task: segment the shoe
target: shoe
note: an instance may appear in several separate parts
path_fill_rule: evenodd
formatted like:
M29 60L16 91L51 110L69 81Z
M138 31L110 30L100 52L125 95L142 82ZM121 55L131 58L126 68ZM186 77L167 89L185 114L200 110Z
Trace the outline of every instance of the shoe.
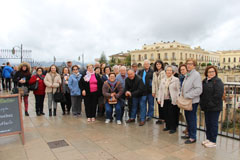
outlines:
M54 111L53 115L56 116L56 109L54 109Z
M105 122L107 124L111 122L111 120L110 119L106 119Z
M65 112L63 112L62 115L65 115Z
M53 116L52 115L52 109L49 109L49 117Z
M210 142L210 141L207 143L203 145L207 148L209 148L216 147L216 143Z
M42 115L45 115L45 113L43 112L39 113Z
M121 120L117 120L117 124L120 125L122 124Z
M159 120L155 122L157 123L155 124L163 124L163 121Z
M152 119L153 118L149 117L145 120L147 121L151 121Z
M91 118L87 118L87 121L90 122L91 122Z
M164 128L163 131L169 131L169 129L168 128Z
M170 129L169 134L173 134L176 133L176 130L171 130Z
M94 118L93 118L91 119L93 123L96 119Z
M183 139L187 139L191 138L187 135L185 135L180 137Z
M28 111L25 111L25 116L29 116L29 115Z
M206 140L202 141L202 143L200 144L204 145L210 142L207 138Z
M191 144L196 142L196 140L191 140L189 139L185 141L185 144Z
M38 115L36 116L41 116L41 113L39 112L35 113Z
M139 126L143 126L145 123L145 121L141 121L139 124Z
M135 121L135 119L129 119L125 122L128 123L136 122Z

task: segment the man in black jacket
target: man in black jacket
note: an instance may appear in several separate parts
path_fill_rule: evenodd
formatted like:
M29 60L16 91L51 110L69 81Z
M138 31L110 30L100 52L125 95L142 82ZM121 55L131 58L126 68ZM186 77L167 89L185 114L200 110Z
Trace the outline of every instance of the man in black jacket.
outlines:
M143 85L143 83L140 77L136 75L135 75L134 71L130 69L128 72L128 77L125 81L125 96L131 98L132 100L132 107L131 111L130 118L127 122L128 123L135 122L136 115L137 111L137 107L139 106L141 98L142 95L144 90ZM138 125L142 126L145 124L146 110L146 109L144 105L140 105L140 124Z
M141 97L141 101L140 103L141 105L145 105L146 108L147 106L147 102L148 102L147 121L152 119L154 112L154 97L152 95L152 83L153 75L153 71L150 67L150 63L149 60L145 60L144 63L144 69L140 71L139 72L138 74L142 79L144 86L144 90L145 94Z

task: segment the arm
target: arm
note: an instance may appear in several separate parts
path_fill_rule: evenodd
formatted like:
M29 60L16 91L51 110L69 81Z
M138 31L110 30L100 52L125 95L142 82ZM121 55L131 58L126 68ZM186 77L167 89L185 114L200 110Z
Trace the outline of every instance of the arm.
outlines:
M29 82L30 85L36 83L36 78L37 80L36 76L33 75L30 79Z
M106 81L103 85L102 89L102 93L104 97L108 98L111 97L111 93L108 92L109 88L107 84L105 83L107 83Z
M52 87L52 85L49 80L50 76L48 74L48 72L44 79L44 84L48 87Z
M53 87L58 88L59 87L61 83L61 79L60 75L57 75L55 78L57 79L56 82L53 83Z
M214 92L212 100L211 98L208 104L211 106L213 105L213 106L217 105L216 102L219 102L219 98L221 101L223 96L224 90L224 85L222 81L221 80L217 80L216 84L215 82L214 85Z
M116 95L116 99L120 98L123 93L123 88L120 82L119 83L119 84L117 88L118 92Z
M135 96L133 97L140 95L141 95L142 92L144 92L144 85L142 79L139 79L137 90L136 90L132 92L132 96Z
M157 77L155 73L153 73L152 87L152 94L154 94L155 95L157 90L156 87L155 81L156 82L157 81L156 78ZM159 76L160 76L160 75L159 74Z
M71 75L68 80L68 86L71 91L73 88L72 83L73 85L73 80Z
M187 92L183 95L185 96L183 97L192 99L194 98L201 95L202 91L202 81L200 76L199 73L193 81L193 88L192 88Z

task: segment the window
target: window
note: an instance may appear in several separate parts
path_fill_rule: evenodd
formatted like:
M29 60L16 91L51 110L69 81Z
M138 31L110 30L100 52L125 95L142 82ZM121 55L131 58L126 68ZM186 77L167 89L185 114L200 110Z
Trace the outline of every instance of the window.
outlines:
M157 46L156 49L159 49L159 46Z
M236 62L236 57L234 57L234 62Z
M231 58L228 58L228 62L231 62Z
M181 52L180 54L180 59L182 60L183 59L182 54Z
M135 60L135 56L134 54L132 58L133 60L134 62Z
M151 60L154 60L154 54L151 54Z
M139 55L138 60L141 61L141 55Z
M173 45L170 45L170 48L173 48Z
M187 53L185 53L185 59L187 59Z
M175 52L173 52L172 55L172 59L175 60L176 59L175 55Z
M240 56L239 58L239 63L240 61Z
M160 54L159 52L158 54L158 59L160 60L161 59Z
M166 52L165 54L165 58L167 61L168 58L168 54Z
M148 48L144 47L144 51L145 50Z
M145 61L147 58L147 54L145 54L144 57Z

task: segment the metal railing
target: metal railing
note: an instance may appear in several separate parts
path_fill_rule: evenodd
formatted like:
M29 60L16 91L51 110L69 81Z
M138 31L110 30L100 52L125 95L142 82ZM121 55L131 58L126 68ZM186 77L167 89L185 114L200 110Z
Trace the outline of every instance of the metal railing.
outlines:
M235 139L240 140L240 83L232 83L228 82L224 84L224 88L223 105L223 110L220 114L219 118L219 122L218 135L219 135ZM204 113L205 112L201 111L200 106L198 107L197 116L197 121L198 119L197 125L197 129L203 131L205 131L205 120ZM179 124L185 126L186 126L186 121L185 123L184 118L180 119Z

